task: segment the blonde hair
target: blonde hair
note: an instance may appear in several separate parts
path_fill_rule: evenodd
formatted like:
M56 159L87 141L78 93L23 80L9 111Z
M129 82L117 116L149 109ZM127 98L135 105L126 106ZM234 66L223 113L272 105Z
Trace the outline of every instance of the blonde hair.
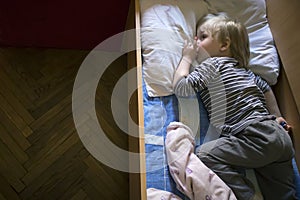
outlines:
M250 57L249 40L247 30L243 24L235 20L231 19L224 13L219 13L215 14L209 14L202 18L197 24L197 32L200 26L204 30L211 34L213 38L217 39L220 42L225 42L229 37L230 41L230 50L234 58L238 61L241 66L245 67L248 65Z

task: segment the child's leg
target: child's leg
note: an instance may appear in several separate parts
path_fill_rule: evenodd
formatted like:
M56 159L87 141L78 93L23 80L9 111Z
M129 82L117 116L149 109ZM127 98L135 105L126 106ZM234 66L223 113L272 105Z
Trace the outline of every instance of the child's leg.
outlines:
M166 150L168 161L169 166L171 174L175 181L179 190L185 194L191 199L213 199L232 200L236 199L236 197L228 186L211 170L204 165L194 153L194 139L191 130L186 126L178 122L174 122L169 125L168 129L168 133L166 139Z
M254 196L255 192L253 184L245 177L245 175L240 172L238 168L232 165L229 157L239 157L238 152L230 154L234 156L229 155L228 151L233 151L234 147L227 145L232 143L225 140L228 138L221 138L214 141L203 144L200 150L197 154L200 159L205 165L211 169L231 188L238 199L247 200L252 200ZM225 162L226 159L229 162ZM207 152L206 150L207 147Z
M289 161L279 163L277 162L271 164L264 167L255 169L257 180L264 197L265 200L272 200L277 199L292 200L296 199L294 192L295 190L294 182L293 177L294 179L293 171L292 162L291 160Z
M198 157L222 179L226 183L231 187L238 199L248 200L252 198L254 191L252 184L242 175L238 171L238 167L247 168L260 168L275 162L286 162L292 159L293 155L292 143L286 132L280 132L275 121L269 120L258 122L256 122L250 125L241 133L234 136L222 137L214 141L203 144L198 153L197 152ZM290 170L291 172L287 172L288 174L292 173L292 168L288 169L284 167L284 170ZM265 197L265 192L262 188L262 192ZM280 191L271 191L275 194ZM294 193L293 189L290 193Z

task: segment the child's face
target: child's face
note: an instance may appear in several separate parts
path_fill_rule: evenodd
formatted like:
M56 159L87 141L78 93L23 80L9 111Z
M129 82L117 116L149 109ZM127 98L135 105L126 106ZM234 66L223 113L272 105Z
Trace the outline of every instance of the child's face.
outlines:
M206 50L208 54L212 57L216 56L220 56L220 49L221 45L219 41L218 43L218 40L214 38L213 37L210 32L207 31L202 29L201 26L200 26L197 32L198 32L197 37L197 46L201 47Z

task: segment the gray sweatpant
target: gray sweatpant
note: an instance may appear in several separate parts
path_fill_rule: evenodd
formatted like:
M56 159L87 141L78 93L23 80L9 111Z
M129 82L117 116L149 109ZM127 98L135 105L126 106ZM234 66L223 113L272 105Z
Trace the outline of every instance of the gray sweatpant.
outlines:
M250 181L240 172L240 169L244 169L253 168L255 172L262 194L265 200L285 200L296 199L294 182L293 181L293 175L292 160L294 153L291 139L287 133L275 120L265 119L266 120L257 121L251 124L241 132L235 135L223 137L221 137L216 140L205 143L201 146L196 155L225 182L234 192L238 199L243 200L249 200L253 198L254 192L254 188Z

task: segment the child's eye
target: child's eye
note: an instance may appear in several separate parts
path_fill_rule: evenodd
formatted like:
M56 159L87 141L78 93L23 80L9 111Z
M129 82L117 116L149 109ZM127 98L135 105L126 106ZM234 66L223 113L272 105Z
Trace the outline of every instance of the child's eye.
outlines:
M201 41L202 41L209 36L206 34L201 34L199 38L200 40Z

